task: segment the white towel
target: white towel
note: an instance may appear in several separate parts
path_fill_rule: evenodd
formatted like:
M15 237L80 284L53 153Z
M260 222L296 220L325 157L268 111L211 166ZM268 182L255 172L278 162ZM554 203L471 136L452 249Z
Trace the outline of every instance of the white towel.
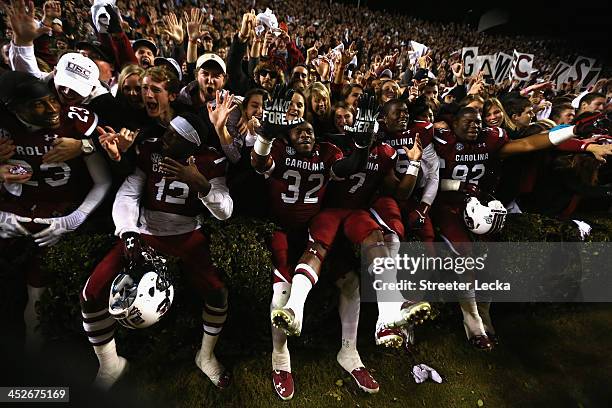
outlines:
M108 32L108 28L110 21L110 16L104 7L107 5L111 5L119 15L118 9L116 5L116 0L95 0L91 8L91 12L93 23L97 31L102 34L106 34Z

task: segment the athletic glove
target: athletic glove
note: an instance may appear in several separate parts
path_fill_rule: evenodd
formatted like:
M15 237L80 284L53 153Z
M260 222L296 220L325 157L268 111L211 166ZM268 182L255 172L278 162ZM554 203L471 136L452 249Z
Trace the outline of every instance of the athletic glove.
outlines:
M59 241L62 235L75 230L84 222L87 217L87 214L80 210L76 210L70 214L63 217L49 218L34 218L33 222L39 224L47 224L49 227L33 235L34 240L38 246L43 247L53 245Z

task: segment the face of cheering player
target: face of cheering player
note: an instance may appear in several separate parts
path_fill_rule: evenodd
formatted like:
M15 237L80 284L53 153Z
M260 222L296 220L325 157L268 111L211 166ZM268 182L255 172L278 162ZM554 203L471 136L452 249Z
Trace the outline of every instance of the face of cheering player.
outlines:
M154 59L155 57L151 49L145 46L141 46L135 50L135 55L139 65L143 68L148 68L153 66Z
M498 127L502 125L503 121L503 113L500 108L495 105L491 105L488 112L483 113L485 114L484 119L485 125L488 127Z
M63 86L56 86L57 95L59 100L62 105L67 106L73 106L81 104L85 97L83 97L75 91L67 87Z
M388 113L384 119L387 130L392 133L406 131L408 128L408 120L409 116L408 112L408 108L406 104L402 102L403 103L394 103L390 108Z
M198 72L198 78L197 78L200 90L200 94L204 101L211 101L215 99L216 91L223 88L225 81L225 75L220 67L216 64L204 64Z
M156 119L164 123L169 123L171 112L170 102L174 101L176 95L169 93L164 82L157 82L148 76L144 76L142 83L142 95L144 106L149 117Z
M304 117L305 102L304 98L299 93L294 93L290 102L289 108L286 115L286 120L290 121Z
M20 119L29 124L46 129L57 129L60 125L60 114L61 106L56 97L52 95L49 95L44 97L32 100L22 104L16 108L15 112Z
M289 139L291 144L295 149L297 154L300 155L307 156L311 154L314 147L315 139L314 131L312 126L307 122L303 122L303 123L291 129L289 133Z
M482 122L480 114L469 113L465 113L464 115L456 117L453 124L453 130L458 139L462 141L475 141L478 137L480 133L482 126Z
M532 106L527 106L520 115L515 115L517 114L512 115L512 121L520 128L524 128L529 126L534 116L534 114Z
M170 125L162 137L162 155L179 161L187 158L195 152L196 145L188 141L177 133Z
M346 125L351 125L353 121L353 116L350 110L346 109L342 107L338 107L335 111L334 118L334 122L336 129L339 134L345 134L344 127Z
M139 75L133 74L124 79L122 86L122 93L128 102L130 106L139 109L143 108L144 104L142 94L142 80Z

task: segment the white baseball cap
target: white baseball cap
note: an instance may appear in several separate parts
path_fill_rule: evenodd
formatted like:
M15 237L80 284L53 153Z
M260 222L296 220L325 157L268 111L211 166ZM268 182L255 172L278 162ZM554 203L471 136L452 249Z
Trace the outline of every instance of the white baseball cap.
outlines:
M176 74L179 81L182 81L182 70L178 63L175 59L171 58L161 57L156 57L154 60L154 65L157 66L164 65L171 69Z
M226 65L224 61L217 55L212 53L205 53L198 58L196 64L196 69L200 69L204 63L210 62L210 61L214 62L219 65L225 75L226 73Z
M56 66L56 70L54 78L54 82L56 86L64 86L76 92L83 97L89 96L94 88L99 85L99 70L96 64L90 59L78 53L67 53L60 58Z

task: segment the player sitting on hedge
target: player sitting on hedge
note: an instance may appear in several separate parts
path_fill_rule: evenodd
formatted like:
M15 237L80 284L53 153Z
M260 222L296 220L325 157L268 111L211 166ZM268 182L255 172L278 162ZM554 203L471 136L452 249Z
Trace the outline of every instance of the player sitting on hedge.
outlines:
M24 314L26 330L26 346L29 351L37 351L42 340L36 331L39 321L35 306L53 277L49 275L39 266L48 248L58 242L63 235L77 229L99 205L110 188L110 175L102 156L94 152L61 162L52 159L49 153L59 138L81 139L89 136L94 130L97 123L97 116L86 109L74 106L63 111L58 100L45 83L26 73L10 71L0 76L0 137L9 139L14 147L3 166L2 184L0 188L0 246L8 246L14 238L27 237L33 239L38 248L26 263L24 270L28 299Z
M226 159L212 148L205 147L207 128L195 114L186 113L174 118L161 138L149 139L137 146L138 156L136 171L127 178L119 190L113 206L113 218L120 241L95 268L81 293L83 325L100 363L95 384L104 389L110 388L127 369L127 361L116 353L114 337L115 321L109 312L109 292L114 279L128 263L138 264L144 250L149 246L162 253L180 258L190 283L205 301L203 313L204 333L201 348L196 357L196 364L218 388L226 388L230 381L229 372L217 361L213 351L227 315L227 292L219 272L211 261L208 238L201 231L197 215L208 211L217 219L223 220L232 216L233 204L225 182Z

